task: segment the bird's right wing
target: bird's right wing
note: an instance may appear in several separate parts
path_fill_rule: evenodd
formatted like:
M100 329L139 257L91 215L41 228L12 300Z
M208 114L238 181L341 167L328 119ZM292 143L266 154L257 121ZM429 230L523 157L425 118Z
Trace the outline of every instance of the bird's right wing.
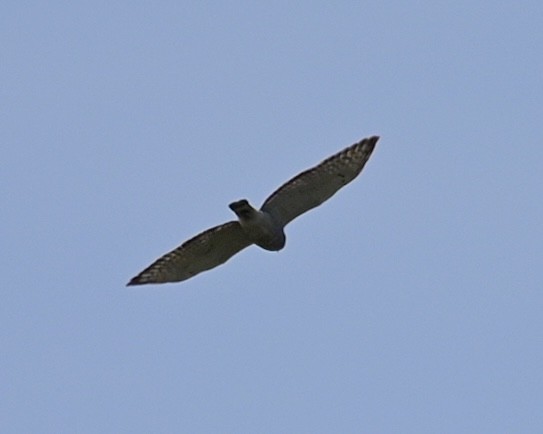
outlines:
M207 230L187 241L179 247L164 255L129 281L127 286L134 285L150 284L183 281L203 271L211 269L225 262L235 254L252 244L245 235L238 221L232 221Z
M345 185L353 180L360 173L371 154L380 137L374 136L362 140L328 158L316 166L299 174L284 184L268 197L260 209L270 214L276 222L284 226L301 214L319 205L328 199Z

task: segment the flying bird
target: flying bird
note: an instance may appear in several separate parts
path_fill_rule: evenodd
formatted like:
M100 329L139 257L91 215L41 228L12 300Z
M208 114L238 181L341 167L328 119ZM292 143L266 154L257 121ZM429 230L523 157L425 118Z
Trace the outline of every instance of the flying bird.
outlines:
M175 249L161 257L132 279L126 286L184 281L202 272L218 266L243 249L253 244L270 251L280 251L285 245L286 239L283 227L300 215L321 204L332 196L340 189L358 176L371 155L379 137L373 136L362 140L326 159L316 166L299 174L281 186L265 200L260 210L253 208L245 198L232 203L228 206L237 215L237 219L209 229L190 239Z

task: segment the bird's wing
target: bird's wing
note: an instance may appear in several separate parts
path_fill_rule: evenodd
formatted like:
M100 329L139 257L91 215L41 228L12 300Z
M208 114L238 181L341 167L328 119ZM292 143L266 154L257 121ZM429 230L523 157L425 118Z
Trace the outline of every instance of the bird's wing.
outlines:
M238 221L232 221L207 230L187 241L179 247L164 255L129 281L127 286L136 285L183 281L203 271L211 269L225 262L236 253L252 244L246 237Z
M374 136L362 140L328 158L316 166L301 173L284 184L267 198L260 210L272 215L276 222L284 226L301 214L319 205L335 194L338 190L351 181L360 173L371 154L380 137Z

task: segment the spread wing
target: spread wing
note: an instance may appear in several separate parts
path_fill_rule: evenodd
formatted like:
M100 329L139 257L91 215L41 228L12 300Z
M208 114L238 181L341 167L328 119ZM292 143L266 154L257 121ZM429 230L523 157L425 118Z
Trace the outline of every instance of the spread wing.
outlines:
M299 174L283 185L267 198L260 210L272 215L277 222L284 226L301 214L321 204L335 194L338 190L351 181L360 173L371 154L379 138L377 135L363 140L328 158L316 166Z
M211 269L225 262L236 253L252 244L246 237L238 221L232 221L207 230L187 241L179 247L164 255L136 276L130 280L127 286L134 285L183 281L203 271Z

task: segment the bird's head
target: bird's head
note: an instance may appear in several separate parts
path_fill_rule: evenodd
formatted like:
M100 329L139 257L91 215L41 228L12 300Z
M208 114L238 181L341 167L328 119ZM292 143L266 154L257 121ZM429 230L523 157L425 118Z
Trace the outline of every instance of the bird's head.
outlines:
M250 217L256 210L252 207L246 199L243 199L229 204L229 208L241 219L246 219Z

